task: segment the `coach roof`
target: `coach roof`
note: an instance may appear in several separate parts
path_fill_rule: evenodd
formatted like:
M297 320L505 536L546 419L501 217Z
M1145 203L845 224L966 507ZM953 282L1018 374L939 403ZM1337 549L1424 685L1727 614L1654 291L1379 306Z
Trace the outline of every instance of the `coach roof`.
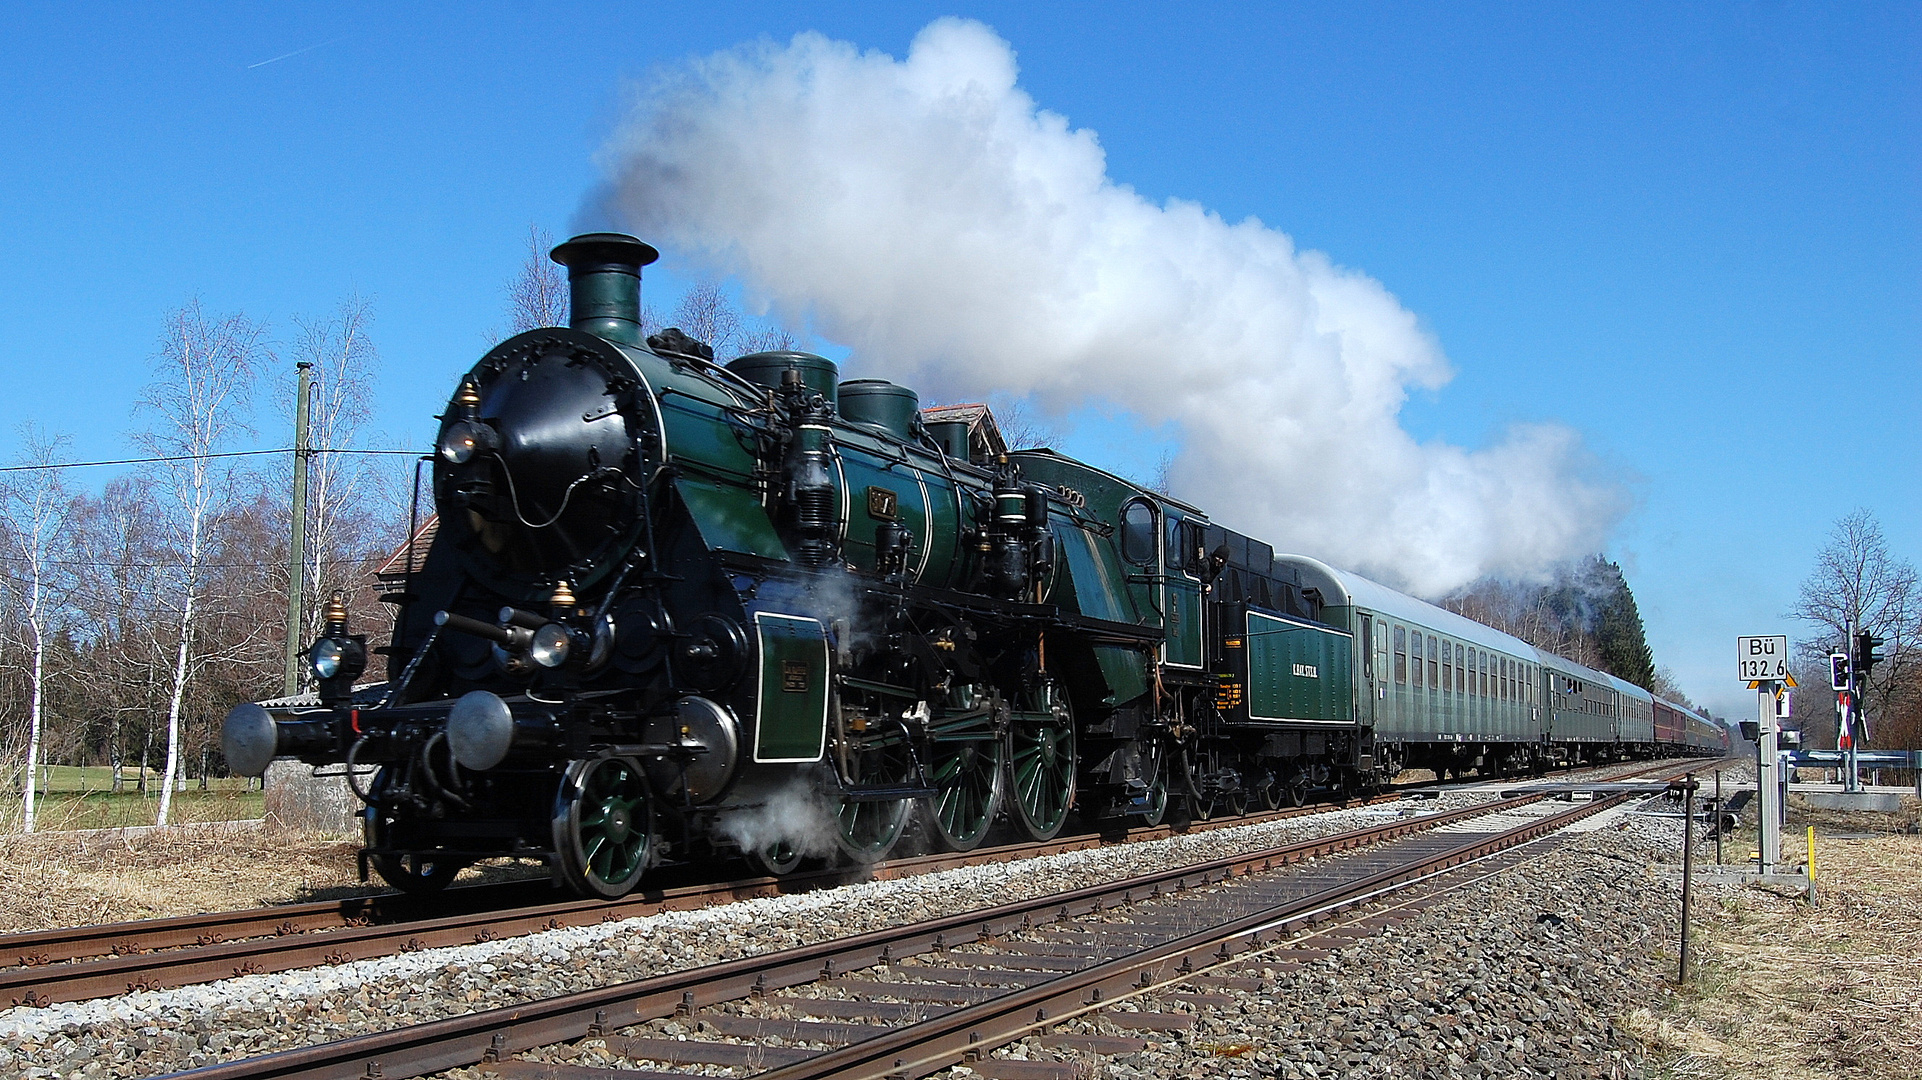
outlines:
M1303 588L1318 588L1323 593L1323 606L1358 606L1392 618L1402 619L1456 639L1539 663L1547 656L1523 640L1428 603L1398 592L1353 572L1337 570L1311 557L1279 553L1274 561L1295 566L1301 570Z

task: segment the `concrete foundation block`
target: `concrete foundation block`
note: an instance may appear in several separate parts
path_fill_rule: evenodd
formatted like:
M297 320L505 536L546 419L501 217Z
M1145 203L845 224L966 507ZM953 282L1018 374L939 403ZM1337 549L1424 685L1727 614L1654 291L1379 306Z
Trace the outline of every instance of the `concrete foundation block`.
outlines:
M1828 810L1897 813L1901 810L1901 796L1894 793L1849 792L1797 792L1812 808Z
M358 836L361 831L360 812L363 805L353 793L339 766L328 766L322 771L335 775L315 776L313 766L294 760L280 760L269 765L264 781L264 814L270 826L331 836ZM367 767L361 781L363 786L371 780L374 769Z

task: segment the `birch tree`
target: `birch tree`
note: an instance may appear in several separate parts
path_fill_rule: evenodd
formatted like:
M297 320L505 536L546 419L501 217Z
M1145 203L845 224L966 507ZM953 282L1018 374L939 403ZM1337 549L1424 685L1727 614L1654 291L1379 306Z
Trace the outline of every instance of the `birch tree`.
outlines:
M370 513L370 492L383 478L381 465L366 457L329 451L357 448L371 414L372 386L379 355L370 333L372 318L370 302L350 295L329 319L296 322L299 331L292 349L294 360L313 364L309 419L311 445L321 450L309 460L304 574L305 636L310 639L318 633L323 600L337 588L352 592L363 574L367 544L379 531Z
M67 440L63 437L50 438L31 427L24 432L25 453L20 463L34 468L16 473L0 492L9 541L6 573L2 579L16 606L27 638L28 734L23 787L23 832L33 832L36 824L39 761L45 733L48 643L65 606L70 583L70 560L63 558L73 500L55 463Z
M128 717L149 717L154 706L150 689L157 670L164 668L164 645L160 631L163 615L156 604L164 583L159 571L167 552L161 538L161 523L148 486L129 476L110 481L99 496L78 499L73 529L75 553L86 572L79 578L73 599L77 616L87 633L90 661L78 675L91 686L91 696L108 725L107 744L114 792L123 786L123 725Z
M138 409L150 417L150 428L136 435L136 441L153 456L168 459L155 466L168 503L177 639L168 689L167 742L157 825L167 826L180 767L182 709L193 667L195 621L204 583L208 525L227 495L231 470L220 456L238 438L248 434L253 391L264 354L265 329L241 315L212 316L196 300L168 315L159 352L155 355L156 377L142 396Z

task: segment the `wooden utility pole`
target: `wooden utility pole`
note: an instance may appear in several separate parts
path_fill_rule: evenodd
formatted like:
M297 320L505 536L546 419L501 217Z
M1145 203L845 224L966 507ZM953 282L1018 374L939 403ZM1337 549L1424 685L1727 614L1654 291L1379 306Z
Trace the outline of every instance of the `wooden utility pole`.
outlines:
M295 442L292 487L287 629L286 633L284 683L285 696L292 697L300 692L301 677L299 654L303 634L307 476L309 460L312 453L309 435L309 407L312 362L297 362L298 377L295 416Z

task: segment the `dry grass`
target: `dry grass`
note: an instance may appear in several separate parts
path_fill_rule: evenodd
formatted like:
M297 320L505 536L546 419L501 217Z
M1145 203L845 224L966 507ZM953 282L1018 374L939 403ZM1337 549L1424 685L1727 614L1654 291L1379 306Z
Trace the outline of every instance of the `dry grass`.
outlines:
M1818 907L1753 886L1705 889L1696 906L1696 941L1701 942L1696 978L1665 1016L1642 1010L1630 1018L1630 1027L1649 1046L1655 1075L1721 1078L1922 1077L1922 836L1892 833L1851 839L1819 838L1817 859ZM1859 814L1847 820L1854 830L1865 825ZM1793 817L1788 839L1800 840Z
M355 843L311 838L254 827L183 828L132 833L51 833L0 837L0 932L172 916L333 897L366 891L356 880Z

